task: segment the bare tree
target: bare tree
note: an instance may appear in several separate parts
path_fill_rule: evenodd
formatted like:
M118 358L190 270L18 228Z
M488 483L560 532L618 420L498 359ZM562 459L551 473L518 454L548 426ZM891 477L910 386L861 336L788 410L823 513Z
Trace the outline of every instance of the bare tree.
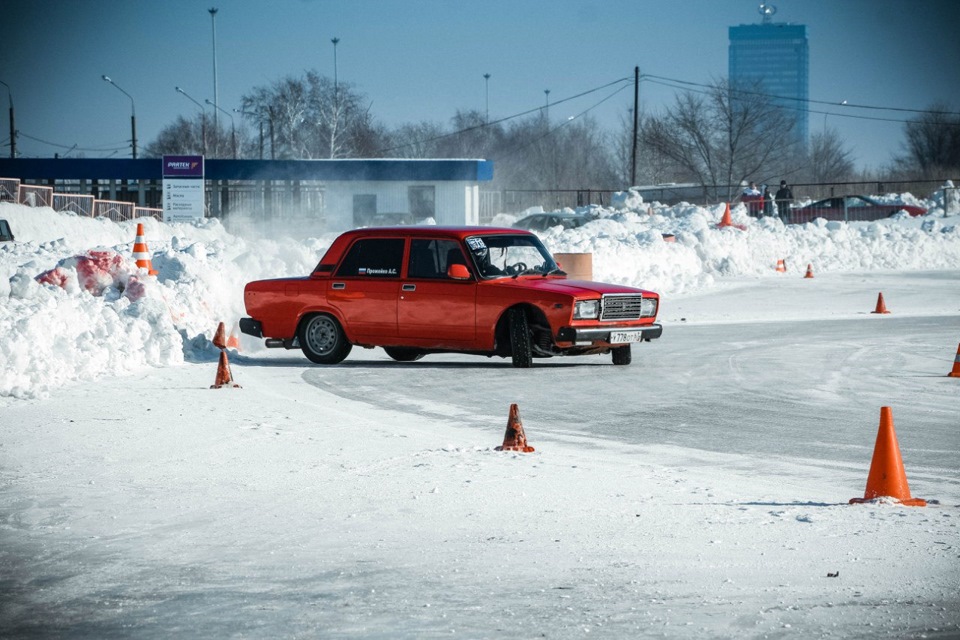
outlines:
M731 200L737 185L755 175L772 174L771 167L780 163L783 155L792 150L791 133L792 120L757 85L748 91L741 87L731 88L726 80L717 81L705 94L686 92L678 95L674 105L664 116L647 118L642 129L642 138L645 144L673 160L692 175L706 190L717 185L725 186L726 193L709 193L713 197L723 196Z
M940 178L944 174L956 172L960 167L960 115L944 103L934 103L918 118L908 121L905 126L906 146L906 155L898 159L899 168L918 174L922 178Z
M851 158L851 152L843 147L843 142L835 128L830 128L812 135L809 154L810 181L820 184L834 182L842 182L848 180L854 171L854 164Z
M375 123L365 98L348 83L336 83L312 70L301 77L288 76L266 87L256 87L242 98L242 110L249 119L259 122L265 119L269 122L271 141L276 147L271 157L284 158L321 158L362 157L382 146L386 132Z

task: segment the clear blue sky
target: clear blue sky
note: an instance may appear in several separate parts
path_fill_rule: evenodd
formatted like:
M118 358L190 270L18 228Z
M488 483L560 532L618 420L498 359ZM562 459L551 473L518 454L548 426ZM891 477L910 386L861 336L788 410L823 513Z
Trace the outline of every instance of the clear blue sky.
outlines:
M134 98L140 150L179 115L194 116L199 109L174 89L178 85L198 101L214 100L211 7L219 7L216 19L219 107L231 112L250 89L311 68L332 77L334 72L333 37L337 37L338 77L369 97L375 118L390 126L427 120L446 124L457 109L486 109L487 87L491 120L544 105L546 88L552 103L631 75L636 65L644 73L704 84L727 75L728 26L759 22L758 0L486 0L479 2L448 0L5 0L0 29L0 80L10 85L15 107L19 152L25 157L50 157L76 144L81 149L121 148L114 157L129 157L131 100L100 78L106 74ZM960 112L960 0L771 0L778 10L774 20L807 25L810 48L810 99L922 110L938 99ZM842 114L902 120L912 114L812 105L811 132L834 126L853 150L858 167L880 168L903 149L902 122L856 120ZM613 127L632 105L632 86L590 111L603 125ZM641 108L654 113L673 101L674 89L642 81ZM608 96L609 90L550 108L552 120L578 114ZM6 87L0 86L0 117L7 113ZM0 141L9 142L6 116L0 118ZM105 157L111 152L87 150L86 157Z

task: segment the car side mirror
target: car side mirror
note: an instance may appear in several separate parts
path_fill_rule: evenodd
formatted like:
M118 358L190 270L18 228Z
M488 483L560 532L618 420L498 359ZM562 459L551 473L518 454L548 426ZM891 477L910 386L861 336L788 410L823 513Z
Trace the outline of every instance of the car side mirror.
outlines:
M452 264L448 267L447 276L456 280L467 280L471 278L470 272L464 264Z

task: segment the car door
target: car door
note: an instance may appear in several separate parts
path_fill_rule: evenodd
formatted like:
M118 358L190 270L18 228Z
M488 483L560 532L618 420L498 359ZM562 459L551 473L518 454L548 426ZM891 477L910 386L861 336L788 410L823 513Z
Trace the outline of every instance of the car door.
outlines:
M397 306L405 243L403 238L373 238L359 238L349 249L329 282L327 293L327 299L330 305L337 309L343 319L348 336L355 340L362 338L376 344L389 343L389 339L397 337Z
M468 264L459 242L451 239L435 238L413 238L410 242L410 248L405 277L402 281L398 305L398 328L400 337L416 339L423 347L459 346L474 340L476 335L476 280L472 277L468 280L454 280L447 275L447 269L452 264Z

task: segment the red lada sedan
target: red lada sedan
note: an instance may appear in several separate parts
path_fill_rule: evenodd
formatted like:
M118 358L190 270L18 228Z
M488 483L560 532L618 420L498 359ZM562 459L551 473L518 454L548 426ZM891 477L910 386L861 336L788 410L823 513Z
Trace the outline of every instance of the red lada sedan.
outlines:
M631 344L659 338L663 327L655 322L659 305L658 293L630 287L568 279L536 235L516 228L407 226L352 230L337 237L310 276L254 281L245 286L244 299L247 317L239 321L242 332L265 339L266 347L300 348L311 362L334 365L347 357L353 346L381 347L396 361L414 361L429 353L454 352L511 358L514 367L531 367L533 357L611 353L614 365L631 363Z

